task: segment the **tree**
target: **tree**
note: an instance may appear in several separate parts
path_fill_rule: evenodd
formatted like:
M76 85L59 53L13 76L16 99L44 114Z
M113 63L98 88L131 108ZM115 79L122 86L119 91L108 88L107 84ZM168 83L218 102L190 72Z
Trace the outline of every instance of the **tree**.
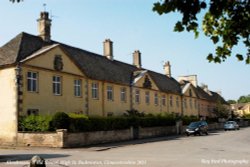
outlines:
M202 0L166 0L154 3L153 11L154 11L161 15L166 14L173 12L178 12L182 14L182 20L177 21L174 28L174 31L181 32L185 30L189 32L192 31L195 33L195 37L197 38L199 34L199 25L198 21L197 16L203 10L206 12L203 18L202 29L205 35L211 39L216 46L215 54L209 53L207 57L209 62L220 63L225 60L232 55L232 48L240 43L243 43L247 50L246 56L240 53L236 53L235 56L241 61L245 60L246 64L250 64L250 35L250 0L212 0L208 1Z
M218 101L214 109L213 110L214 114L219 118L228 118L229 117L230 111L219 101Z
M234 100L228 100L227 103L231 104L235 104L238 103Z
M238 100L238 103L246 103L250 102L250 95L246 95L248 96L240 96Z

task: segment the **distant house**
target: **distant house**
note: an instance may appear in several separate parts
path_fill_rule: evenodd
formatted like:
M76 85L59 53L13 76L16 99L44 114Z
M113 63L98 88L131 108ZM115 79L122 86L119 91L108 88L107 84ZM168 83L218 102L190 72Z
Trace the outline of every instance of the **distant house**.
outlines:
M215 117L213 111L217 104L220 103L226 106L228 106L227 102L224 99L220 94L220 91L219 93L215 92L209 90L207 85L198 86L198 80L196 75L190 75L188 76L182 76L178 78L179 81L182 89L182 93L183 105L185 115L197 115L202 118L211 117Z
M231 104L231 108L232 110L235 114L236 115L241 116L245 115L250 114L250 103L238 103L234 104Z
M135 109L141 112L154 114L161 113L173 113L179 115L194 115L202 117L207 117L212 116L212 112L217 100L223 98L218 94L198 86L197 77L195 82L191 81L189 77L183 77L179 84L171 75L171 67L169 61L164 64L165 74L162 74L143 68L141 61L141 54L138 50L133 53L133 64L128 64L115 60L113 52L113 43L110 39L106 39L103 43L104 49L103 55L97 54L52 40L50 32L51 25L51 21L47 12L41 12L40 17L38 21L39 35L37 36L22 32L0 48L0 81L1 85L0 90L0 116L2 120L0 123L0 143L1 141L1 136L8 136L10 141L14 139L16 135L18 119L20 115L27 115L52 114L58 111L67 112L72 112L81 114L106 116L121 115L127 110Z

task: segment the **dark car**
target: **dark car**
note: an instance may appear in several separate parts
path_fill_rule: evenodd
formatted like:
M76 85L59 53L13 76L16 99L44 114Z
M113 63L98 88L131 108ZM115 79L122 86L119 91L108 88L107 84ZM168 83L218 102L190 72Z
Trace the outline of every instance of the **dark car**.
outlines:
M196 122L191 122L186 129L186 135L188 136L192 134L195 135L199 134L197 135L200 135L204 134L208 135L208 125L206 121L200 121Z
M233 121L228 121L224 124L224 128L225 132L227 130L237 130L235 129L239 130L240 128L237 122Z

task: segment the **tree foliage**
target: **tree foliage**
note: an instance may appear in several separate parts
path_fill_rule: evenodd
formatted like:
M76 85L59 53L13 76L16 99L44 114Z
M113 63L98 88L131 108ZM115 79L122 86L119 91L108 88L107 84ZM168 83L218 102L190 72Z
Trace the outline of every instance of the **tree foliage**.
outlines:
M9 0L14 3L15 2L20 2L24 0Z
M250 102L250 95L246 95L248 96L240 96L238 100L238 103L246 103Z
M163 0L154 4L153 11L154 11L161 15L166 14L173 12L178 12L182 14L182 19L175 24L174 31L181 32L185 30L189 32L192 31L195 33L195 37L197 38L199 34L199 24L197 16L203 9L206 12L203 19L202 25L202 29L205 35L211 39L216 46L215 54L210 53L207 57L208 61L211 62L220 63L225 60L232 55L232 51L233 47L241 43L246 47L247 51L246 56L241 53L236 53L235 55L240 61L244 61L248 64L250 64L250 43L249 39L250 29L250 0L212 0L208 1L202 0Z
M228 100L227 103L232 104L238 103L235 101L237 100Z
M219 101L218 101L214 109L213 110L214 114L219 118L228 118L229 117L230 111Z

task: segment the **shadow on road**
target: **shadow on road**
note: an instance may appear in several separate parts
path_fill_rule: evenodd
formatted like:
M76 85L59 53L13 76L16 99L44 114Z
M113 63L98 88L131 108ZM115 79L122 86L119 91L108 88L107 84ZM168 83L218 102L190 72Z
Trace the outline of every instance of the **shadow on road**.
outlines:
M169 136L153 138L139 139L126 141L113 143L101 144L93 145L85 147L83 148L89 148L95 151L105 151L110 149L122 147L132 145L144 144L149 143L165 141L170 140L178 140L182 137L184 137L181 135L177 135L173 136Z
M93 150L96 151L104 151L109 150L115 148L123 147L131 145L145 144L148 143L161 142L171 140L179 140L183 138L186 138L187 136L183 134L184 135L178 135L168 136L152 138L140 139L125 141L112 143L102 144L93 145L84 147L84 148L88 148ZM209 136L219 135L222 132L219 130L212 130L214 131L209 131ZM192 137L205 137L208 135L203 135L199 136L190 136L187 138Z
M9 154L7 155L0 155L0 162L15 161L28 161L35 155L37 155L45 159L55 158L66 157L70 156L71 155L59 154Z

